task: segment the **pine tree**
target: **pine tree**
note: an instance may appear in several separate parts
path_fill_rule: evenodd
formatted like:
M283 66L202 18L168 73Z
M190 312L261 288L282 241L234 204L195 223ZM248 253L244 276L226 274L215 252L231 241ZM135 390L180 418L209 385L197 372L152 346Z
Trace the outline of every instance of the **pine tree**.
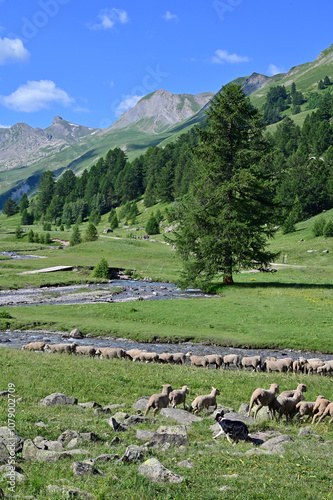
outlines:
M73 228L73 231L69 241L70 241L70 246L74 246L81 243L82 241L82 240L78 224L75 224Z
M97 229L94 224L90 222L88 225L84 235L84 240L85 242L89 242L94 241L98 239L98 236Z
M159 224L154 215L153 213L148 220L146 225L145 228L146 233L149 235L159 234L160 230L159 229Z
M224 283L233 283L233 274L241 269L250 268L254 265L266 268L275 256L265 249L267 238L272 237L274 233L273 225L274 209L272 201L272 181L263 173L260 162L268 152L268 142L263 137L264 126L259 113L252 105L239 85L228 84L215 97L208 111L209 129L198 132L200 141L196 153L198 164L198 178L182 208L179 226L174 234L176 248L184 263L181 283L183 287L196 283L203 288L222 272Z

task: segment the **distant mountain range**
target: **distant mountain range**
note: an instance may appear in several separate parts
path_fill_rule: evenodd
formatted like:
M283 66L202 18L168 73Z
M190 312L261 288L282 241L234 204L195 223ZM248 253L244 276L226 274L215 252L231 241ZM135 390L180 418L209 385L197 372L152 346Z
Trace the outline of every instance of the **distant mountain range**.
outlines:
M96 129L70 123L58 116L54 118L52 125L43 130L39 128L33 128L24 123L18 123L10 128L0 128L0 207L9 196L19 199L24 192L31 192L35 187L42 172L46 170L53 170L57 176L70 167L76 174L91 166L110 149L119 147L126 151L130 160L151 146L164 144L175 139L178 135L187 131L205 117L205 111L215 93L207 92L196 95L184 94L174 94L162 89L143 97L132 109L126 111L109 129ZM298 91L305 92L316 90L319 79L324 79L326 75L333 79L333 44L319 55L315 61L293 67L287 72L270 77L256 73L249 76L237 78L234 82L241 84L255 106L260 108L264 102L267 91L274 85L290 86L295 81ZM304 111L297 116L298 121L303 119L308 112Z

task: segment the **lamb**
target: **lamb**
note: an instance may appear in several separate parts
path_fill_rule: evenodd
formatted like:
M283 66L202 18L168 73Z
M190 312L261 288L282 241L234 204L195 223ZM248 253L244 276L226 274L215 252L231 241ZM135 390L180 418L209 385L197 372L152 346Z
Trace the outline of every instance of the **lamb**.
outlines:
M44 349L46 345L44 342L32 342L22 346L22 349L25 350L31 350L35 351L36 350L40 351L44 351Z
M185 404L186 394L189 394L189 390L188 386L184 385L180 390L173 390L169 395L169 401L172 407L172 408L176 408L178 404L179 404L183 403L183 407L185 411Z
M302 417L307 416L307 420L309 420L312 416L313 418L313 412L315 404L315 402L303 401L301 401L296 404L296 411L298 414L298 419L299 421Z
M207 358L208 362L208 364L214 364L216 368L216 369L220 368L223 362L223 357L220 355L214 354L210 354L212 355L206 355L205 357Z
M191 362L191 366L200 366L207 367L208 369L209 364L208 360L206 356L202 356L192 355L190 357Z
M57 344L49 344L45 346L45 349L49 349L51 353L62 353L71 354L75 352L76 350L77 344L75 343L61 343Z
M254 419L259 411L263 406L269 406L269 414L271 411L269 405L271 404L275 397L279 392L279 388L278 384L271 384L270 389L266 390L261 388L257 388L252 394L249 407L248 415L249 417L254 403L258 404L254 413Z
M278 396L277 401L279 406L278 411L279 417L280 419L282 415L285 415L287 421L295 415L296 411L296 406L300 401L305 399L302 392L300 391L295 391L295 393L293 397L281 397L281 395Z
M119 348L102 347L96 350L96 355L99 355L103 360L103 358L107 359L120 358L124 358L126 355L125 349Z
M298 384L296 390L287 390L280 393L279 396L280 397L292 398L295 394L297 392L306 392L306 385L304 384Z
M253 371L260 371L261 369L261 365L262 361L260 356L245 356L247 357L243 357L241 361L241 366L244 368L253 368Z
M328 400L322 395L321 395L317 397L313 411L313 416L312 423L313 425L316 419L316 418L321 417L325 411L327 406L332 402Z
M194 410L195 415L200 411L205 408L207 408L210 406L214 406L216 410L217 406L216 396L220 394L220 391L216 388L212 387L212 392L208 395L201 395L195 398L195 399L192 403L189 410L191 412Z
M77 346L76 349L76 354L84 355L89 356L95 356L96 352L96 350L94 347L90 346Z
M321 415L317 423L317 425L327 416L329 415L331 417L329 422L330 424L333 423L333 402L332 402L327 405L325 410L324 411Z
M163 408L167 408L169 404L169 395L171 391L172 393L172 389L171 385L167 384L162 386L162 393L156 394L154 394L150 397L146 408L145 414L146 416L152 407L153 411L153 416L155 417L156 412L161 409Z
M234 365L235 367L239 369L241 365L241 356L236 354L228 354L230 355L226 355L223 357L223 361L225 368L226 366L230 367L230 365Z
M145 351L138 349L133 348L135 349L131 349L127 351L126 352L126 357L131 358L129 359L133 360L133 358L137 356L143 352Z

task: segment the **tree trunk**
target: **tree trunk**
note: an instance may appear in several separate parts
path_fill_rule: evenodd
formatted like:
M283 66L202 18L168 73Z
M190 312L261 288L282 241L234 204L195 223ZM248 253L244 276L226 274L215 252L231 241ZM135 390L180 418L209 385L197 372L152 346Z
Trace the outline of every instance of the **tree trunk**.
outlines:
M230 285L230 284L234 284L233 277L232 275L227 275L223 277L223 284Z

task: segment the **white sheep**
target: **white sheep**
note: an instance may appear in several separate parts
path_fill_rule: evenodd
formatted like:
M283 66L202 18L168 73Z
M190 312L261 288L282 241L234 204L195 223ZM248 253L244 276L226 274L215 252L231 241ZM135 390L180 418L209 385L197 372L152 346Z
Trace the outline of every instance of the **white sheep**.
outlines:
M132 348L134 349L127 350L126 353L126 357L127 357L132 360L135 359L133 358L137 356L141 353L146 351L135 348Z
M270 389L266 390L261 388L257 388L253 393L251 397L249 407L248 416L250 416L251 410L255 402L257 406L254 412L254 418L256 418L257 412L264 406L269 406L269 414L271 411L270 405L275 397L279 392L279 385L274 383L270 385Z
M291 358L282 358L278 359L272 358L266 358L264 365L268 373L271 372L275 371L282 372L291 372L293 368L293 359Z
M135 356L134 355L133 361L140 361L148 363L149 362L157 362L159 358L159 357L158 353L154 352L142 351L139 355Z
M167 408L169 404L169 395L172 390L172 389L171 385L167 384L162 386L162 393L154 394L150 397L146 408L145 414L146 416L152 407L153 411L153 416L155 416L156 412L161 409L163 408Z
M123 358L127 355L126 354L125 350L121 348L101 347L100 348L96 350L96 355L99 355L101 359L103 358L108 359L119 358Z
M304 372L310 374L317 373L318 368L324 365L326 363L318 358L311 358L310 360L309 358L304 366Z
M307 420L311 419L312 416L313 418L313 412L315 404L315 402L305 401L301 401L296 404L296 411L298 414L298 419L299 421L302 417L307 416Z
M193 402L192 403L189 410L191 412L194 410L195 415L200 411L205 408L209 408L209 406L214 406L216 410L217 406L216 396L220 394L220 391L216 388L212 387L212 392L208 395L203 395L197 396Z
M184 353L172 353L173 363L178 364L186 364L186 357Z
M169 401L172 407L172 408L176 408L178 404L179 404L183 403L183 407L185 411L185 406L186 394L189 394L189 390L188 386L184 385L180 390L173 390L169 395Z
M324 365L318 367L317 369L317 373L320 374L331 374L333 371L333 360L329 360L324 363Z
M158 361L162 363L172 363L173 361L173 354L171 353L165 353L165 352L158 355Z
M241 361L241 366L244 368L253 368L253 371L260 371L261 369L261 367L262 361L260 356L244 356Z
M230 365L234 365L235 367L239 369L241 365L241 356L236 354L228 354L223 357L223 362L225 367L230 367Z
M191 365L192 366L200 366L207 367L208 369L209 363L207 357L205 356L190 355Z
M96 352L96 350L94 347L90 346L77 346L76 349L76 354L88 356L95 356Z
M51 353L63 353L70 354L75 353L77 345L76 343L60 343L58 344L49 344L45 346L45 349L49 349Z
M22 346L22 349L25 350L31 350L35 351L36 350L40 351L44 351L45 346L46 346L45 342L32 342Z
M278 405L278 410L279 418L281 418L283 414L284 415L285 415L287 421L295 415L296 411L296 406L300 401L305 399L304 398L303 393L300 391L296 391L293 397L281 397L281 395L280 395L276 398Z
M212 355L208 355L204 356L208 359L208 364L216 365L215 366L216 369L220 368L223 362L223 358L221 355L215 354L210 354Z
M331 417L329 422L330 424L333 423L333 402L330 402L326 407L324 411L321 415L317 423L317 425L327 416L329 415Z
M304 367L307 361L304 357L299 357L298 359L293 361L293 373L297 373L297 374L305 372L304 371Z
M327 399L322 395L321 395L317 397L313 411L313 416L312 423L313 425L315 421L318 417L320 418L323 414L325 412L326 408L331 402L331 401Z
M292 398L295 394L297 392L306 392L307 389L305 384L301 383L300 385L299 383L296 389L297 390L288 390L284 391L279 394L279 397L283 397Z

